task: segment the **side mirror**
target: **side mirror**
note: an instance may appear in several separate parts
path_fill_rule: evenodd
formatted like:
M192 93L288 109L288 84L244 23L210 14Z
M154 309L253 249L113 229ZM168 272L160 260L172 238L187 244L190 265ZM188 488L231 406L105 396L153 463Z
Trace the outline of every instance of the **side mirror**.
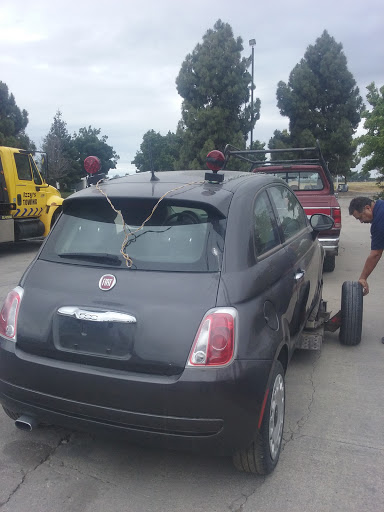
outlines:
M310 224L312 228L315 232L319 232L328 230L332 228L334 224L334 219L331 217L327 215L323 214L315 214L310 217Z

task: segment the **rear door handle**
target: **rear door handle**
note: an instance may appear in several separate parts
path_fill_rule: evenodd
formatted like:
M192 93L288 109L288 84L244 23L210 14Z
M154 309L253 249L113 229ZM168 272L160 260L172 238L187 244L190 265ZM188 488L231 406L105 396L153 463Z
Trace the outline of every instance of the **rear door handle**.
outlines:
M305 274L305 270L299 269L298 268L295 274L295 278L294 276L295 281L298 281L303 278Z

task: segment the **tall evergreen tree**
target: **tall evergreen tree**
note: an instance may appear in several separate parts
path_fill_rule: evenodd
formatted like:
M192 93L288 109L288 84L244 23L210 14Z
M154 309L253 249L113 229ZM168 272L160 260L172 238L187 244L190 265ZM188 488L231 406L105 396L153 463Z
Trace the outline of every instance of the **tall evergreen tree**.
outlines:
M183 63L176 82L178 92L183 99L182 108L182 118L176 131L182 142L179 158L177 164L178 168L199 168L205 165L205 159L208 152L213 149L223 149L227 143L243 148L251 129L260 116L260 99L254 101L253 123L251 119L251 107L249 103L249 88L252 77L247 70L250 60L240 57L243 47L241 37L235 39L230 25L218 20L212 29L208 30L203 39L187 57Z
M365 108L361 116L365 119L364 126L367 133L358 138L358 143L363 145L360 150L360 155L367 158L362 168L363 172L368 173L369 171L376 170L379 172L378 182L383 186L384 178L384 86L377 88L373 81L367 88L367 101L372 109Z
M15 101L14 95L9 93L8 87L5 83L0 81L0 145L10 147L32 150L36 149L34 144L25 133L25 129L28 124L28 113L24 108L21 112Z
M55 115L49 132L43 140L42 146L42 150L47 152L49 173L49 181L53 184L59 183L61 188L69 188L72 182L71 176L76 175L77 173L76 153L72 142L72 138L67 129L67 123L63 120L61 111L58 109Z
M290 146L305 146L319 140L326 160L328 161L331 172L348 176L350 168L355 166L355 146L351 140L360 121L360 115L362 107L362 99L355 81L347 66L347 60L343 50L342 44L336 42L325 30L320 38L316 40L315 44L308 47L302 60L294 68L290 74L288 83L279 82L277 90L277 104L282 115L289 117ZM270 144L274 144L273 139Z

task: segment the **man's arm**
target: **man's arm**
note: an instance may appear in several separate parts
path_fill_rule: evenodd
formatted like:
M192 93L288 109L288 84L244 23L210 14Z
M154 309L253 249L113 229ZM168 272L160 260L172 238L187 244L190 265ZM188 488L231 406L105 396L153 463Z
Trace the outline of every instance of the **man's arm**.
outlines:
M366 261L362 272L358 281L359 281L363 288L363 295L367 295L369 292L369 287L367 281L367 279L372 272L376 266L382 255L383 250L371 250L371 251Z

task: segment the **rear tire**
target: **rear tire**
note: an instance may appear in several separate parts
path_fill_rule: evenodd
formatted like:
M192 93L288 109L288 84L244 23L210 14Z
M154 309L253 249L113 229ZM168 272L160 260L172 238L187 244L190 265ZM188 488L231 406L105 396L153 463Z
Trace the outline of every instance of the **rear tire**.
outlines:
M233 461L236 468L240 471L265 475L271 473L277 464L281 449L283 434L285 411L285 388L284 371L280 361L276 361L271 381L271 385L260 430L256 430L252 443L248 448L239 450L233 457Z
M57 220L60 215L62 211L62 207L60 205L55 211L52 217L51 222L50 229L52 229Z
M20 414L13 411L9 409L4 406L2 406L5 413L9 418L13 420L17 420L19 418Z
M340 344L352 346L359 344L361 340L362 330L363 306L363 290L361 284L358 282L347 281L343 283L341 299L341 323L339 335Z
M336 256L334 255L326 255L324 260L323 267L323 271L326 272L333 272L335 268L335 260Z

